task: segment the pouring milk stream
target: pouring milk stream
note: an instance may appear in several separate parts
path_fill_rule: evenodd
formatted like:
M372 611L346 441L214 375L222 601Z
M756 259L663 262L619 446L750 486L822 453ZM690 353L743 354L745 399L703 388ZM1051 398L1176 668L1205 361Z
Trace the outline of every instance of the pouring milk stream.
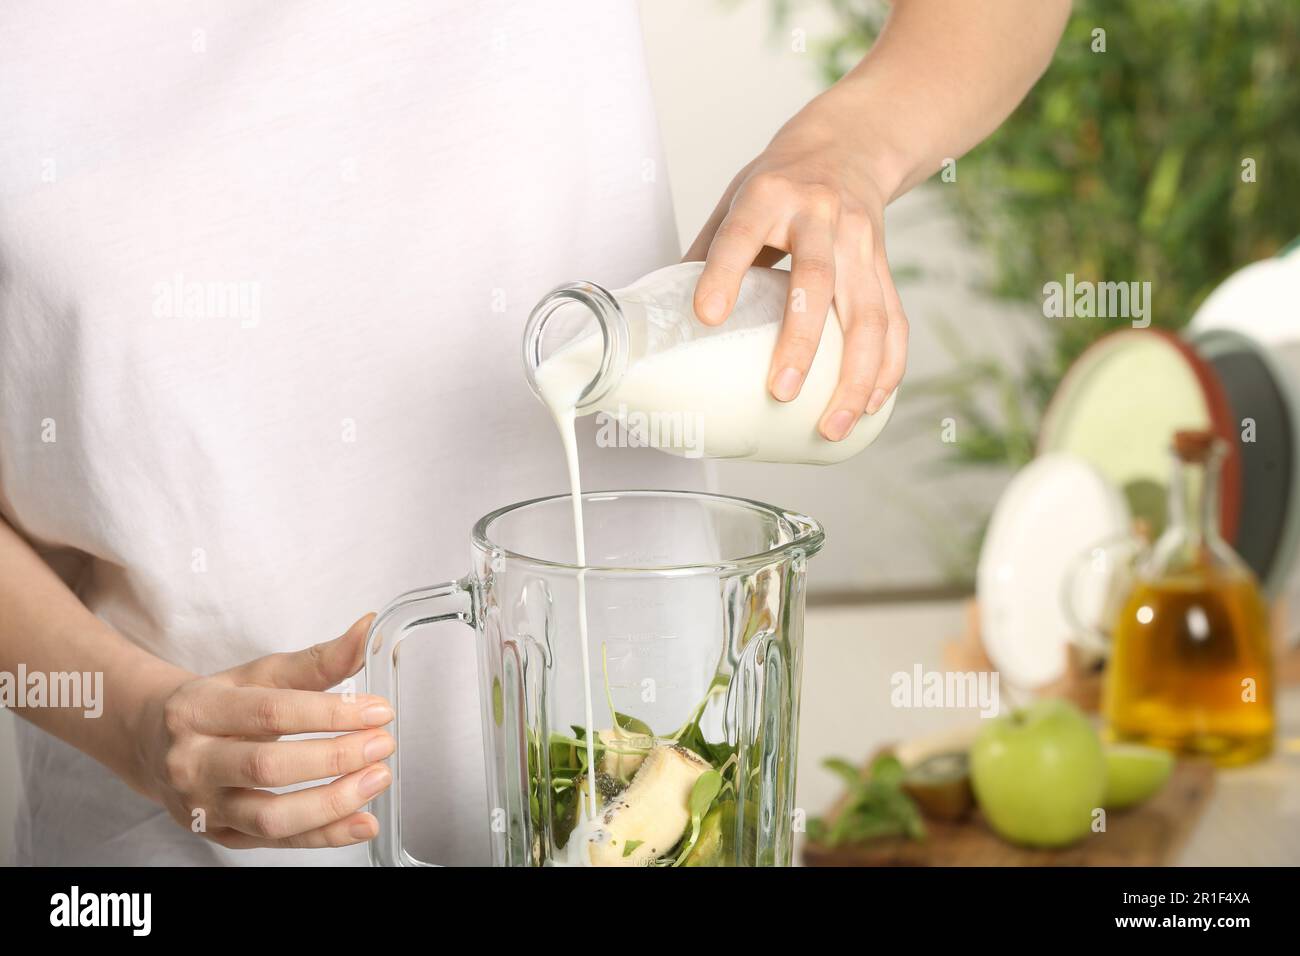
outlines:
M637 441L673 454L776 462L825 464L842 461L865 449L881 433L893 410L896 393L873 415L863 417L844 441L831 443L819 434L816 427L838 382L843 346L842 330L833 308L828 315L817 352L798 398L784 404L768 394L767 377L787 298L789 272L755 267L748 270L731 317L720 327L707 326L695 319L692 300L703 262L672 265L645 276L627 289L612 293L590 282L561 286L544 297L531 313L525 332L524 350L529 382L554 419L563 445L572 499L576 562L581 569L587 566L575 419L599 411L621 424ZM583 660L587 789L586 811L566 847L566 863L590 866L589 846L601 838L596 802L595 733L584 570L577 573L578 624ZM548 350L543 339L560 340Z

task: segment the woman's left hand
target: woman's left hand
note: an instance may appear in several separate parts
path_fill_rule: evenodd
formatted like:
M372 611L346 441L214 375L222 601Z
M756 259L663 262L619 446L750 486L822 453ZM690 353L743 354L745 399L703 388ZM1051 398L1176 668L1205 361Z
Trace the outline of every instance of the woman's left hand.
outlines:
M833 123L829 105L819 97L782 128L767 148L737 175L684 258L706 262L693 298L699 320L714 326L725 321L734 306L745 270L752 265L772 265L787 253L792 255L790 294L768 377L768 389L777 400L790 401L799 394L819 343L829 306L833 301L845 336L839 383L819 422L821 435L836 442L847 437L862 414L876 412L902 380L906 364L908 325L885 255L883 209L891 197L881 174L871 168L872 144L864 130L855 138Z

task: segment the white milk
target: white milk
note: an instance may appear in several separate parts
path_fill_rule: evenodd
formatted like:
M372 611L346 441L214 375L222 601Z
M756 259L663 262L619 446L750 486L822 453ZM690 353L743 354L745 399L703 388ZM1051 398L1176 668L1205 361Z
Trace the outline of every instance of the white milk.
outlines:
M597 789L595 775L594 727L588 630L585 570L579 570L577 577L578 625L582 659L585 714L588 797L585 813L566 844L568 862L573 865L590 864L586 846L597 818L596 809ZM562 441L569 478L574 526L576 565L585 569L586 561L580 474L575 425L575 404L586 382L571 384L559 380L543 390L543 398L554 419Z

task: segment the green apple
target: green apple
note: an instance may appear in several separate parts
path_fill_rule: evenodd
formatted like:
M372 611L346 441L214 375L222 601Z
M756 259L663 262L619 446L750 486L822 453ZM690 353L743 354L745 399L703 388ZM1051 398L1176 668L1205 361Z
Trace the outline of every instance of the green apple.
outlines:
M981 731L971 751L971 779L978 804L993 830L1011 842L1038 847L1055 847L1072 843L1089 832L1095 808L1101 807L1106 783L1106 759L1099 737L1087 718L1073 705L1060 699L1047 699L989 721Z
M1121 809L1143 802L1162 788L1173 770L1174 758L1170 751L1136 744L1115 744L1106 748L1107 773L1107 784L1102 805L1109 809Z

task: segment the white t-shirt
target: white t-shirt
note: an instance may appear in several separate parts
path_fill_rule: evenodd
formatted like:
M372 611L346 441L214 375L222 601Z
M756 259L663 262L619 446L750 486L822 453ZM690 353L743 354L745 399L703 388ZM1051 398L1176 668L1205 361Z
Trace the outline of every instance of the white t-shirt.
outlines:
M522 376L520 334L530 306L553 285L582 277L618 286L679 256L634 3L628 2L397 2L214 0L159 4L14 0L0 7L0 510L37 546L95 613L145 649L201 674L330 638L398 593L468 571L468 531L475 517L505 503L566 489L560 443ZM192 835L85 755L19 721L21 799L16 847L23 864L364 863L366 849L229 852ZM485 861L487 823L472 633L431 637L402 703L407 846L418 856L446 863ZM701 485L699 465L650 451L595 450L587 440L583 480L591 488Z

